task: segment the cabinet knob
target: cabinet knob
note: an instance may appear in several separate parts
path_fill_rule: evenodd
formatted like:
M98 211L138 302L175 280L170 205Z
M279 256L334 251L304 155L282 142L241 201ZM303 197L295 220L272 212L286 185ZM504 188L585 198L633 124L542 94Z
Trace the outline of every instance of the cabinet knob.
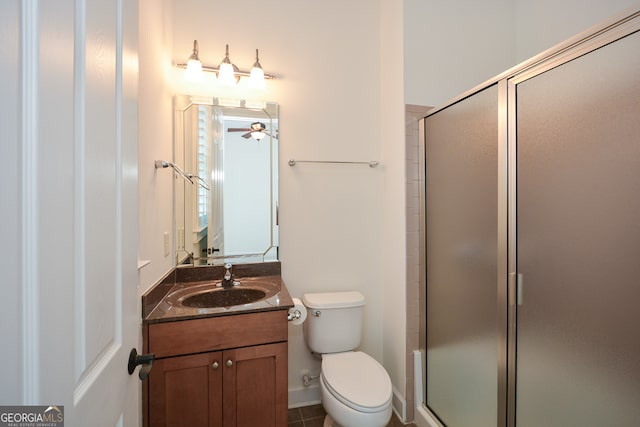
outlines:
M230 367L233 365L233 362L230 358L229 360L227 360L226 364L229 368Z
M215 369L217 369L219 367L219 363L216 361L212 364L212 368Z

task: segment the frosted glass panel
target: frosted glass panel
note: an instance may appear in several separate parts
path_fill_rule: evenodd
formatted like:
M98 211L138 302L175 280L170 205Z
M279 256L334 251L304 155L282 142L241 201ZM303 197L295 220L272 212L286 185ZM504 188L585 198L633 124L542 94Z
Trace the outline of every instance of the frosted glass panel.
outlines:
M492 86L427 118L425 150L426 166L426 208L427 346L427 379L426 396L427 406L449 427L495 427L497 423L497 356L498 340L497 317L497 181L498 101L497 86Z
M635 34L517 85L517 186L518 271L524 275L523 305L517 311L517 360L516 427L552 427L585 426L627 427L640 425L640 56L640 35Z

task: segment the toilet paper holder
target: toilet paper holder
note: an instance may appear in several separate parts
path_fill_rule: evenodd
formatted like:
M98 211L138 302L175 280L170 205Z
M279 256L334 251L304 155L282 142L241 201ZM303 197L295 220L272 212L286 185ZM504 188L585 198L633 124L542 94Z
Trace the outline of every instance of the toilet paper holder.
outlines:
M293 302L293 306L288 311L287 319L293 325L301 325L305 321L307 316L307 312L306 308L302 302L297 298L292 298Z
M287 318L288 321L291 321L299 319L302 315L301 311L296 309L294 310L289 312Z

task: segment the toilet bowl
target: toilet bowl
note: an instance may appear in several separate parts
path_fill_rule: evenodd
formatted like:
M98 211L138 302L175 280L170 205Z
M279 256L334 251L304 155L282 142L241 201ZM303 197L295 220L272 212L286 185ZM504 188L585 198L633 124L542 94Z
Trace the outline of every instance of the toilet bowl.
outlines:
M323 427L385 427L391 417L392 405L392 386L388 373L374 358L361 351L353 351L360 345L364 302L364 296L357 291L305 294L302 300L310 314L304 324L304 333L305 341L312 352L322 357L320 378L321 400L327 415Z
M359 351L333 354L323 356L320 378L321 395L322 403L328 415L324 427L385 427L391 416L392 388L390 378L382 366L374 359L365 353Z

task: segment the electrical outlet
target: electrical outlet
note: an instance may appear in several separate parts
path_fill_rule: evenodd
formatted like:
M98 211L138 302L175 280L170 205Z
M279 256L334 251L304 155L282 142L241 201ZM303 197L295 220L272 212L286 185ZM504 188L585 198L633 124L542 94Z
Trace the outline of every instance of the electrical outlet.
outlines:
M168 232L164 232L163 234L164 252L164 256L167 257L170 255L169 233Z

